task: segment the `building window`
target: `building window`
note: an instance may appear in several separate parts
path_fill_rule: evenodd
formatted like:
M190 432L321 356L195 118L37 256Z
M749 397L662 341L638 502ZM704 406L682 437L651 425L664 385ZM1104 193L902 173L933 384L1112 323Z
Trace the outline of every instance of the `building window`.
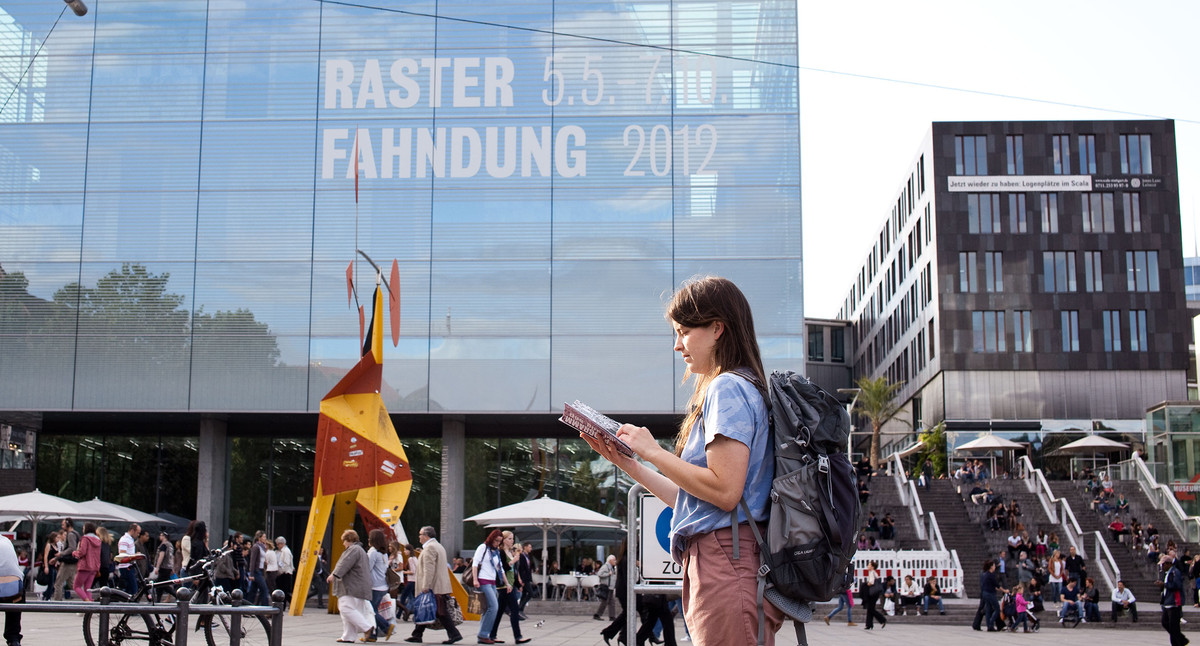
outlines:
M1006 139L1007 167L1007 173L1010 175L1017 175L1024 174L1023 155L1023 135L1008 135Z
M1153 172L1151 158L1151 142L1149 134L1135 135L1119 135L1121 163L1121 173L1132 174L1149 174Z
M1115 231L1113 207L1114 203L1113 194L1109 193L1081 193L1081 204L1083 232L1088 233L1111 233Z
M1070 135L1052 135L1053 162L1053 174L1060 175L1065 175L1070 174L1071 170L1070 159Z
M987 136L955 136L955 166L957 175L987 175L987 164L986 160L987 144Z
M1107 310L1102 312L1103 322L1104 348L1106 352L1112 352L1121 351L1120 316L1120 312L1116 310Z
M808 332L808 361L824 361L824 328L816 328Z
M932 282L931 263L926 263L922 276L922 285L923 289L922 296L922 308L928 306L932 300Z
M1142 231L1142 227L1140 207L1140 194L1136 193L1123 193L1122 197L1125 231L1131 233Z
M1126 251L1127 269L1127 287L1129 291L1146 292L1159 292L1158 263L1158 251Z
M1014 351L1019 352L1033 352L1031 316L1031 311L1025 310L1024 311L1018 310L1013 312Z
M1026 206L1026 194L1009 194L1010 233L1028 233Z
M845 360L845 329L840 327L831 328L831 361L842 364Z
M936 355L935 321L931 319L928 324L928 329L927 330L929 342L929 352L928 356L930 361L934 359Z
M1147 343L1148 337L1146 325L1147 319L1147 314L1146 310L1132 310L1129 312L1130 346L1130 350L1137 352L1148 352L1148 347Z
M1103 292L1103 278L1101 258L1101 252L1097 251L1084 251L1083 256L1085 268L1085 291L1090 292Z
M1096 174L1096 166L1095 135L1079 135L1078 139L1079 149L1080 174Z
M993 353L1005 351L1004 317L1004 311L978 311L972 313L973 343L973 352Z
M998 293L1003 291L1003 256L1002 252L984 252L984 291Z
M1055 193L1041 193L1042 215L1042 233L1058 233L1059 229L1058 224L1058 195Z
M978 290L977 279L977 272L976 268L977 256L976 252L959 252L959 264L960 292L967 293L973 293Z
M1075 261L1075 252L1065 251L1044 251L1043 256L1043 278L1044 292L1048 293L1065 292L1077 292Z
M1061 311L1062 340L1062 352L1075 352L1079 351L1079 340L1078 311Z
M968 225L969 233L1001 233L999 194L973 194L967 194L968 210Z

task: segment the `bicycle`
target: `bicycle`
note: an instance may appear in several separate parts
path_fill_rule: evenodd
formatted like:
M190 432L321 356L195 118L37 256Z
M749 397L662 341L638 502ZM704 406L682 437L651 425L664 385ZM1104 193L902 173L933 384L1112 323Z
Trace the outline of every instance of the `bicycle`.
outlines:
M264 617L255 615L243 615L240 622L239 643L249 646L268 646L271 632L270 625ZM232 616L227 614L215 614L200 617L197 624L197 630L203 625L207 646L217 646L216 642L219 637L222 643L232 643L233 629ZM210 590L213 605L238 607L243 604L242 591L236 588L228 593L221 586L214 583ZM210 581L216 580L212 575L215 565L215 558L211 569L206 567L206 573ZM219 558L230 552L226 551L220 554Z
M165 586L173 587L195 581L197 594L192 598L201 600L208 594L214 606L241 605L239 591L234 591L232 597L219 586L213 585L216 560L230 552L216 552L195 564L196 574L167 581L156 582L148 581L135 566L134 571L139 586L137 594L131 595L123 591L104 587L92 590L102 596L115 597L123 602L157 605L152 590ZM110 615L108 635L110 645L118 646L127 641L145 641L151 646L174 646L176 625L175 615L146 612L114 613ZM232 643L232 623L228 614L205 614L198 616L194 631L203 631L208 646ZM240 642L249 646L265 646L269 643L270 627L265 617L253 615L242 616L240 632ZM84 638L87 646L99 645L100 614L88 612L84 614L83 623ZM145 559L145 554L117 557L120 563L133 563Z

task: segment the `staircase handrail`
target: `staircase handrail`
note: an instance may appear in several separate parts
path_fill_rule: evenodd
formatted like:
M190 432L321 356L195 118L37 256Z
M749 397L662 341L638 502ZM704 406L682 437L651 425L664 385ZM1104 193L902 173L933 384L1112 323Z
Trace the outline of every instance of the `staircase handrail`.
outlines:
M1200 517L1187 515L1169 487L1163 483L1159 483L1140 455L1135 454L1130 459L1119 462L1116 466L1122 478L1136 481L1153 506L1163 511L1186 542L1200 542Z
M1028 456L1021 456L1019 463L1023 468L1024 479L1028 490L1036 495L1041 503L1048 517L1052 519L1063 528L1064 534L1073 546L1079 551L1081 556L1087 557L1083 539L1083 532L1078 523L1069 504L1065 499L1055 497L1046 480L1042 471L1034 468Z
M924 540L931 538L925 527L927 521L924 517L923 509L914 483L907 476L899 452L894 452L887 457L892 477L899 493L900 503L908 509L918 538ZM932 548L938 550L945 550L944 545L939 546L931 543Z
M948 549L941 534L939 525L937 521L935 512L931 511L925 514L928 525L928 534L932 545L935 550L949 553L953 572L950 577L955 580L958 589L963 590L963 569L957 551L958 550Z
M1103 553L1104 558L1095 558L1099 565L1098 569L1105 581L1110 591L1116 589L1116 582L1121 580L1121 574L1109 549L1103 537L1099 531L1093 531L1096 548L1094 552L1097 556Z
M964 578L964 571L956 549L949 550L954 574L950 577L956 581L956 582L962 598L966 598Z
M946 546L941 533L940 528L937 523L935 512L931 511L924 515L927 524L926 531L933 549L941 551L946 551Z
M1095 560L1098 564L1098 569L1111 590L1115 588L1115 582L1119 579L1120 571L1100 532L1093 531L1096 545L1089 557L1085 542L1087 537L1081 529L1068 500L1060 497L1055 497L1042 471L1034 468L1028 456L1022 456L1019 460L1026 485L1032 493L1036 494L1050 518L1054 519L1062 528L1065 535L1081 556Z

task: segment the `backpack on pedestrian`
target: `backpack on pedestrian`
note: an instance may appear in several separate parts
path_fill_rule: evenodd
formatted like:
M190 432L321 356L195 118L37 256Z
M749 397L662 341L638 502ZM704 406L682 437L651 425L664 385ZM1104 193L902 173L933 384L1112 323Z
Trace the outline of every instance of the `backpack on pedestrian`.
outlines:
M845 454L850 431L849 416L842 404L832 395L797 373L776 371L771 374L765 398L769 409L769 425L775 453L775 475L770 493L769 520L765 538L754 523L749 523L760 547L758 644L765 644L764 598L793 619L799 646L807 646L804 623L812 619L811 602L826 602L845 592L853 583L852 561L857 549L857 532L861 526L861 510L854 468ZM740 504L748 518L751 514L744 497ZM736 533L733 547L737 558Z

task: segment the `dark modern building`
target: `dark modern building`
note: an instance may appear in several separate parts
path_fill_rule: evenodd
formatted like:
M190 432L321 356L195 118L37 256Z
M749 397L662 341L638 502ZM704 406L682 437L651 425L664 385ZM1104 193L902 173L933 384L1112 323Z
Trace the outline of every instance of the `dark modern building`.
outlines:
M852 386L852 348L851 344L853 328L847 321L823 319L807 318L805 322L806 353L805 374L810 380L831 392Z
M542 492L615 514L624 484L557 420L564 401L580 400L669 437L687 398L663 309L664 297L690 275L714 272L740 283L752 303L768 369L803 366L796 2L789 0L739 2L539 0L420 0L386 3L195 0L150 5L139 0L89 0L91 12L80 18L45 0L4 0L0 19L0 215L0 424L12 429L6 482L208 519L212 528L303 525L311 490L311 466L319 400L359 358L358 302L367 301L375 274L361 259L352 271L360 291L348 297L346 271L359 249L384 266L399 261L401 300L400 342L385 347L383 397L412 462L415 482L404 525L440 524L447 545L461 545L464 516Z
M882 376L905 383L899 395L906 402L905 421L893 424L893 442L907 443L911 431L945 421L951 448L989 429L1040 448L1050 432L1106 430L1143 443L1145 410L1161 401L1186 399L1191 323L1186 304L1173 121L1142 121L958 122L933 124L901 185L838 316L853 323L853 376Z

